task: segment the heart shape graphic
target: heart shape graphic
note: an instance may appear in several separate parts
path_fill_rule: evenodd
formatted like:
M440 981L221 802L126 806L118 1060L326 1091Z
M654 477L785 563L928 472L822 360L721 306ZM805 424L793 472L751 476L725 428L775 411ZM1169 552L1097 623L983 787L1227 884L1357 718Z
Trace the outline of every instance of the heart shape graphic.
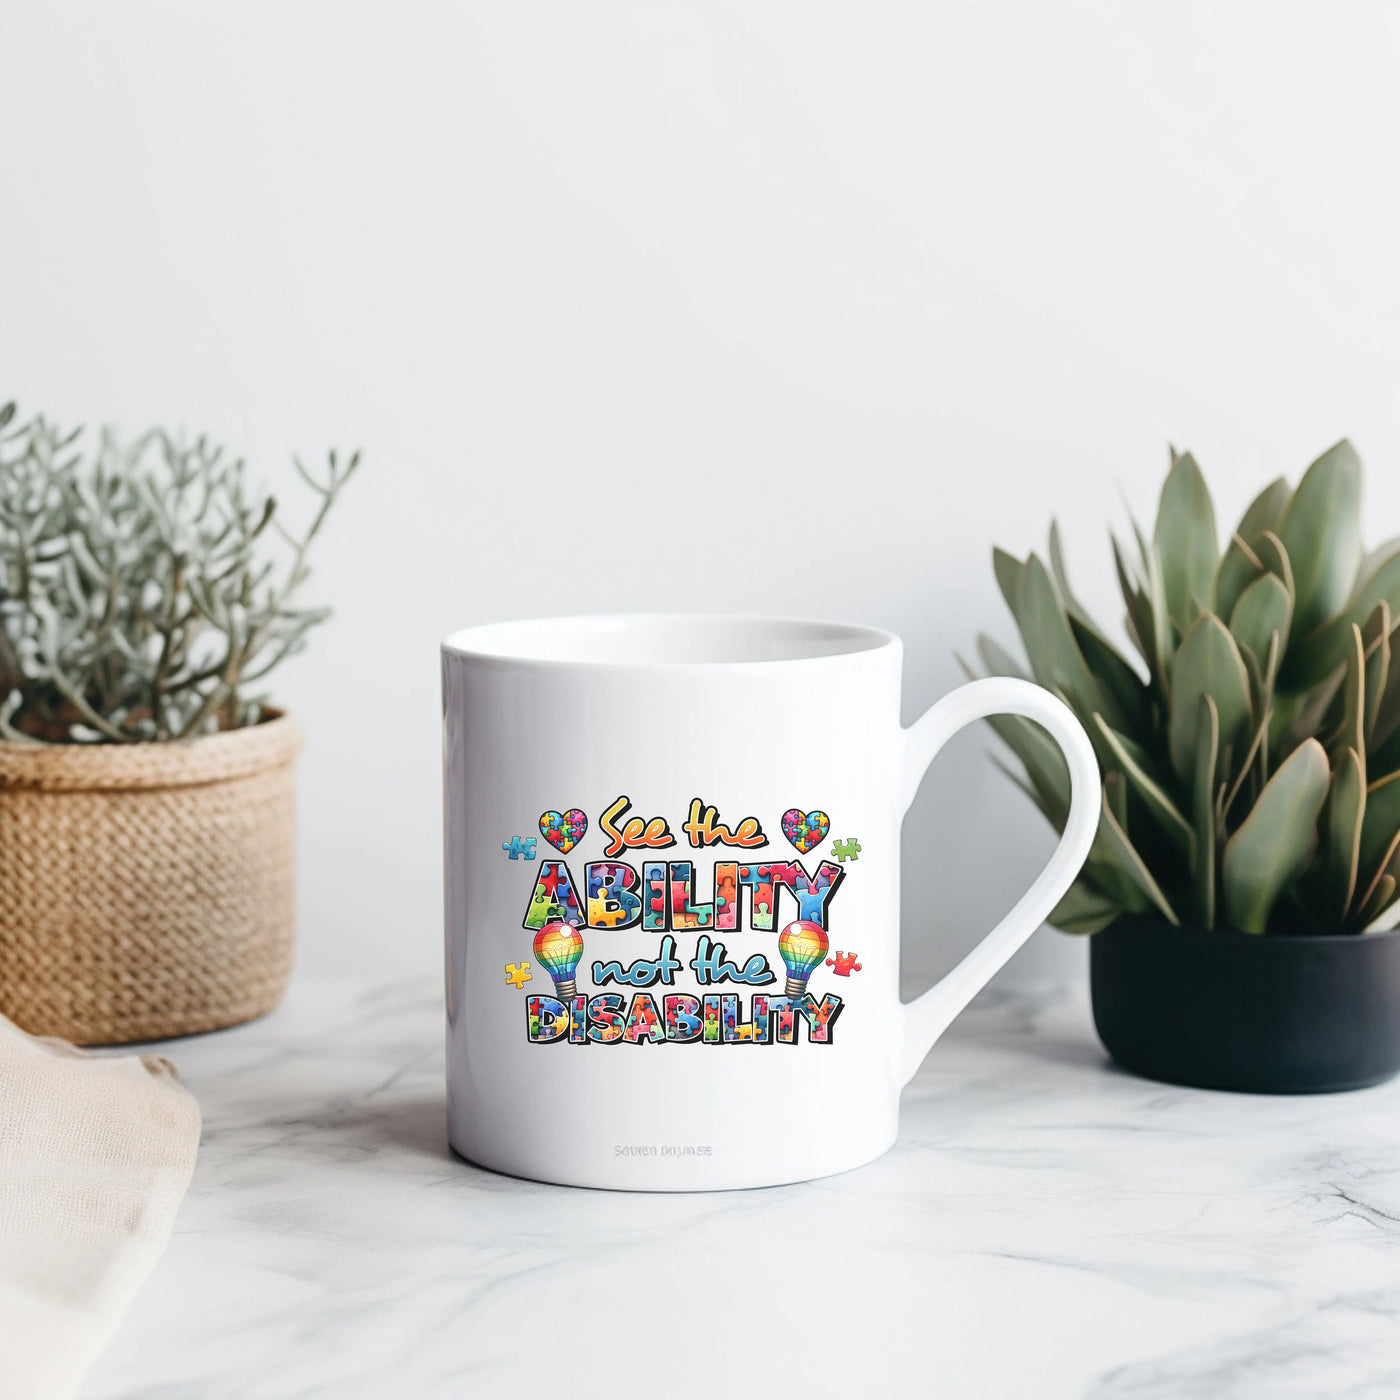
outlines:
M817 810L807 812L794 808L784 813L781 819L781 826L785 836L799 852L804 854L816 847L825 839L830 829L830 819L825 812Z
M574 808L564 812L549 810L542 814L539 820L539 829L545 840L563 854L567 854L581 841L587 829L588 821L586 814L580 809Z

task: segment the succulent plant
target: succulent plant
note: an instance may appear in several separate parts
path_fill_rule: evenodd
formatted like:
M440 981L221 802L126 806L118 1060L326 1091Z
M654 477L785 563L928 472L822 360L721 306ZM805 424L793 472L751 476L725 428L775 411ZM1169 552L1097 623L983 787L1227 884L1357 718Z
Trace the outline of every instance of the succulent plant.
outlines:
M324 479L295 466L318 500L309 525L298 535L282 529L274 498L248 490L243 463L202 437L190 443L156 429L125 445L108 429L86 454L76 431L65 432L41 416L15 426L15 404L0 406L0 739L30 743L165 741L258 722L264 700L252 690L283 660L303 647L308 631L328 615L328 609L300 607L293 599L308 575L307 550L360 457L342 461L332 451Z
M990 673L1032 677L1067 702L1090 733L1104 776L1097 840L1079 878L1050 918L1063 931L1093 933L1127 913L1255 933L1354 933L1395 921L1400 855L1400 539L1365 554L1360 536L1362 463L1345 440L1311 464L1296 489L1276 479L1253 500L1221 555L1211 495L1193 457L1173 451L1151 540L1135 525L1136 557L1112 540L1129 636L1142 664L1126 660L1076 598L1066 572L1058 529L1052 525L1047 562L994 550L995 575L1022 637L1028 668L984 635L978 652ZM1056 746L1033 723L1006 715L990 722L1025 770L1007 770L1057 829L1063 829L1069 797L1067 770Z

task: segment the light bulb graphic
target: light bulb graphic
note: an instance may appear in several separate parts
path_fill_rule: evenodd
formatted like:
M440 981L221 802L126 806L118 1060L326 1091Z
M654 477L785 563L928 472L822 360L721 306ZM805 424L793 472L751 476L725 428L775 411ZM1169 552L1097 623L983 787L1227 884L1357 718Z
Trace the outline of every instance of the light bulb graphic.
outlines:
M778 948L787 972L785 996L799 1001L806 991L807 981L811 971L825 959L829 945L828 937L821 925L807 920L797 920L787 925L779 935Z
M575 928L566 923L556 922L545 925L536 933L533 945L536 959L547 970L554 982L558 996L565 1001L576 995L575 970L584 952L583 940Z

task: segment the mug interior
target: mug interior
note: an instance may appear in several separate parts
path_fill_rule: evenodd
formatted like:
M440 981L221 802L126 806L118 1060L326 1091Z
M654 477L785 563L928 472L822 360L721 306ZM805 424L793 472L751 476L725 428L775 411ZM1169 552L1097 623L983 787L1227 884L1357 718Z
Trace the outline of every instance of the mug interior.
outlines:
M753 664L807 660L869 651L893 644L897 638L885 630L861 625L821 621L691 614L640 614L539 619L488 624L453 633L442 643L444 649L465 656L521 662L661 666Z

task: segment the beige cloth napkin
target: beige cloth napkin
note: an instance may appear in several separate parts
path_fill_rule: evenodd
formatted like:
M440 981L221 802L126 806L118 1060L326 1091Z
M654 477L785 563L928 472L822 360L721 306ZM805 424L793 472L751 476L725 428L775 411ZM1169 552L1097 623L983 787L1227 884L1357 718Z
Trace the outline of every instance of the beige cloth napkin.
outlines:
M200 1132L200 1111L191 1094L178 1084L172 1066L158 1056L95 1057L61 1042L32 1039L0 1016L0 1400L68 1400L116 1330L131 1301L163 1251L193 1170Z

